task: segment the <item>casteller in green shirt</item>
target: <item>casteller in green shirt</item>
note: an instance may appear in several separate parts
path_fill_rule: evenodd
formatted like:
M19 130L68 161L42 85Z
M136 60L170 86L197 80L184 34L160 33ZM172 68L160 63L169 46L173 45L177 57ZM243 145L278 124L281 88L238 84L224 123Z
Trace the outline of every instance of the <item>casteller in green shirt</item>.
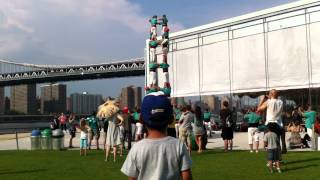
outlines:
M211 112L207 111L208 112L204 112L203 117L205 122L209 122L212 114Z
M259 123L259 122L262 118L262 117L254 112L251 112L247 114L244 116L244 119L250 124L254 124Z
M308 111L303 113L304 117L306 117L305 126L307 128L312 129L314 125L316 118L316 112L314 111Z

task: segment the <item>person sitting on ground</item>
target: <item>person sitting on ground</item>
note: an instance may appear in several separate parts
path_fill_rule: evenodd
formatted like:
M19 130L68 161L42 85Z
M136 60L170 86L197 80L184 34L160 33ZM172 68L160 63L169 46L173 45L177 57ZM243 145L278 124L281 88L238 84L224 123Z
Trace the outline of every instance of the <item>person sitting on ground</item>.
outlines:
M281 173L280 164L279 159L280 161L280 152L278 148L280 146L277 144L281 143L279 141L278 135L275 133L277 130L277 125L273 123L270 123L266 126L268 127L268 131L264 136L264 146L267 151L267 158L268 164L267 164L271 173L273 172L273 163L275 163L276 167L278 172Z
M287 128L287 131L290 132L291 132L291 134L288 140L289 142L289 147L292 148L300 147L302 148L304 147L302 141L302 137L301 139L300 132L302 131L302 127L300 125L298 121L294 121L296 122L290 122Z
M251 154L253 151L253 142L255 142L255 148L256 153L258 153L259 147L259 132L258 128L259 124L262 119L262 117L255 112L256 110L255 108L251 108L248 113L244 116L244 120L248 122L248 142L250 149Z
M191 169L191 159L184 143L177 139L166 135L168 124L170 124L172 120L173 112L171 104L167 97L161 92L147 94L142 103L141 110L142 122L147 127L149 134L147 138L140 141L133 145L121 169L121 172L128 176L132 180L136 179L157 180L178 180L176 179L188 180L192 180Z

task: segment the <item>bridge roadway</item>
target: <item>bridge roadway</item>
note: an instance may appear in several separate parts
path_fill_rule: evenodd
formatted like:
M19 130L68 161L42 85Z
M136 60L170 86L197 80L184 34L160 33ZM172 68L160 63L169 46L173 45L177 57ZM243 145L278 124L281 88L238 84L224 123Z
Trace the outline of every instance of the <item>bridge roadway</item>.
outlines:
M110 78L114 78L136 76L145 76L145 64L143 58L137 58L137 59L118 62L108 63L102 64L80 65L59 65L55 66L39 65L26 64L1 61L3 67L5 63L6 64L10 64L10 66L15 66L12 68L14 72L0 73L0 87L3 86L26 84L42 83L64 81L84 80L93 79ZM28 67L28 71L19 71L14 69L24 69Z

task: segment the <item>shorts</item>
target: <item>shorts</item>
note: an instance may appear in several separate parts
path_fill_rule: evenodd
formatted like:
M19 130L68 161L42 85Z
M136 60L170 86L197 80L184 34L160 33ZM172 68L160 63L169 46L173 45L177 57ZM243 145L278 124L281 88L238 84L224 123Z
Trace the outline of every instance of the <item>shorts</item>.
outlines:
M138 122L137 124L136 122L136 133L137 135L142 134L143 134L143 125L142 124Z
M267 160L270 161L279 161L280 159L280 151L277 149L268 149L267 152Z
M82 139L81 137L80 142L80 149L86 149L88 146L88 140L86 139Z
M100 135L100 133L98 129L91 129L90 133L89 134L89 139L93 139L93 136L95 139L99 139Z
M248 144L253 144L253 140L255 142L259 142L259 133L258 128L254 127L249 127L248 130Z
M232 140L233 138L233 131L232 127L223 127L222 130L221 136L223 139L224 140Z
M186 143L185 142L188 144L191 144L191 131L189 131L184 128L179 128L179 138L182 142Z

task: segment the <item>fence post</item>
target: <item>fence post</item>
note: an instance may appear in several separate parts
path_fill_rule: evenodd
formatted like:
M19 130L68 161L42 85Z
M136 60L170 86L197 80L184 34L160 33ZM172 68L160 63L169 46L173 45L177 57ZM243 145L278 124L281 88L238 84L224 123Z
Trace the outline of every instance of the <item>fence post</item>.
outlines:
M19 149L18 137L18 133L17 130L15 130L16 140L16 145L18 151Z

